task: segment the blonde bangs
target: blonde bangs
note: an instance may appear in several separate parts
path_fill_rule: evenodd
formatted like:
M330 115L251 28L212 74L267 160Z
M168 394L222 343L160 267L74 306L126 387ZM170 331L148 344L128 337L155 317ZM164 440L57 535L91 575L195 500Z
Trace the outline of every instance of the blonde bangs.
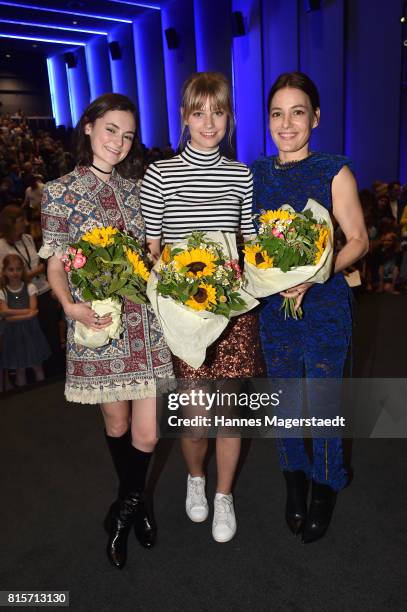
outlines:
M227 79L223 74L215 72L199 72L190 76L184 84L182 93L181 112L182 121L185 123L190 115L194 112L203 110L208 99L210 103L211 112L222 111L228 115L229 122L228 135L230 146L235 124L229 83ZM182 145L185 131L185 125L184 125L179 144Z
M183 89L182 108L182 113L184 121L192 112L203 109L209 97L210 103L210 107L212 111L217 111L221 110L226 112L231 119L233 115L229 85L227 80L222 74L218 73L203 72L192 75L186 82Z

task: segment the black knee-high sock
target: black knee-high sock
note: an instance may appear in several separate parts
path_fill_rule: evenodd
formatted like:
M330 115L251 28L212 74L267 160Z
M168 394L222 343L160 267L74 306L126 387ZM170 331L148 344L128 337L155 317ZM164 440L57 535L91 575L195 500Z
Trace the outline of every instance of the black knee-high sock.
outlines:
M131 447L131 434L129 429L126 433L119 437L108 436L105 429L105 437L119 481L119 494L121 497L125 486L127 475L127 469L129 452Z
M145 452L138 449L131 445L129 451L128 456L127 469L126 486L129 492L143 492L145 487L147 473L149 465L153 452Z

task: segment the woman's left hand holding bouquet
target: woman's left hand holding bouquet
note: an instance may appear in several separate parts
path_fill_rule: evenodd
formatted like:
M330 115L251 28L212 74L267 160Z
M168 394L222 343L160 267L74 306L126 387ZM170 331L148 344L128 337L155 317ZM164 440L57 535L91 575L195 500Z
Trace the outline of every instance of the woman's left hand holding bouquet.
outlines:
M294 308L295 313L300 308L305 295L308 290L314 283L309 282L305 282L290 288L284 291L280 292L280 295L285 298L295 299Z
M110 315L99 316L92 308L90 302L80 302L76 303L69 303L64 307L64 311L67 317L73 320L81 323L90 329L98 331L110 326L112 322L112 319Z

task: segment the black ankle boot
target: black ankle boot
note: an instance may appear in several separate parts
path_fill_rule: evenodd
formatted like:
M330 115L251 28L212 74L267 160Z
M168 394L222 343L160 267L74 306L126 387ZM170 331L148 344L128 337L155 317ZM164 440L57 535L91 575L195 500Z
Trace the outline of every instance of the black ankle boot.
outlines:
M138 540L143 547L148 549L153 547L156 541L157 530L154 522L149 512L144 498L141 498L134 524L135 534Z
M312 492L310 508L303 532L303 543L311 543L323 537L329 527L336 501L337 493L329 486L312 481Z
M307 504L308 482L305 473L299 469L295 471L282 471L286 482L287 490L287 497L285 515L286 521L289 528L294 535L298 535L303 530L307 514Z
M135 523L139 508L142 503L142 497L140 493L136 492L134 493L129 493L123 498L113 503L107 516L104 525L109 534L107 549L107 554L109 559L113 566L119 569L123 568L126 562L127 556L127 542L129 533L132 527Z

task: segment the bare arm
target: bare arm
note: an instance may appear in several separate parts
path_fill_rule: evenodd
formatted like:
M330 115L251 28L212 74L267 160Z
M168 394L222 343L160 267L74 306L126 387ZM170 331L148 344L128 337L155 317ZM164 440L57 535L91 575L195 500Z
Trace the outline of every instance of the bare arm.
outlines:
M332 191L333 213L339 224L346 238L346 243L339 253L335 261L334 272L336 273L344 270L357 261L367 253L369 248L369 242L362 211L358 195L356 182L352 173L348 167L344 166L334 178L332 185ZM301 304L305 293L313 283L304 283L280 293L283 297L296 298L295 309L297 310Z
M344 166L334 178L332 185L333 213L339 224L346 238L346 243L339 253L336 259L334 273L342 271L360 259L368 252L369 242L362 211L358 196L356 181L352 173L348 167Z
M161 240L158 238L152 238L146 240L147 247L152 257L154 262L158 261L159 258L161 253Z
M89 303L75 303L71 295L68 284L67 275L64 269L62 261L55 255L49 259L48 268L48 280L52 290L61 304L67 317L74 320L82 323L88 327L95 330L99 330L111 324L111 317L107 316L99 319L99 324L96 326L96 314L92 309Z

